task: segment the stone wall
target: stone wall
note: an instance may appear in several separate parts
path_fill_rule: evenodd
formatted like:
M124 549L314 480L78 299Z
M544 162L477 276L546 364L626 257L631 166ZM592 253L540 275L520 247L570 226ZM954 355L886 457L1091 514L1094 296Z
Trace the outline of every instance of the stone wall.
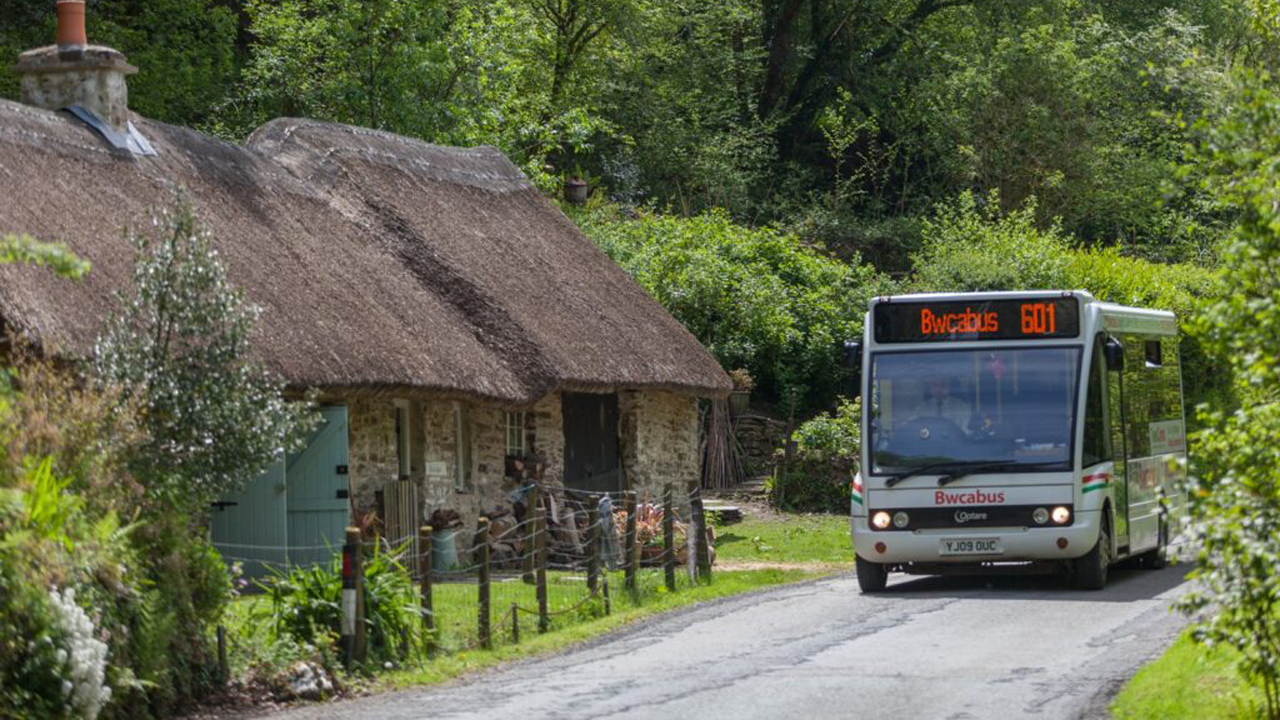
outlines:
M699 453L699 415L697 398L686 395L660 391L627 391L620 394L622 455L623 465L633 489L654 501L661 499L664 485L669 482L675 484L677 498L682 498L685 487L700 479L701 459Z
M506 479L504 408L465 403L472 441L470 486L463 490L455 487L458 458L454 401L401 402L409 417L410 478L419 485L424 523L438 508L459 511L469 529L480 516L510 505L506 495L519 485ZM699 479L698 426L698 402L695 397L659 391L625 391L619 394L621 461L633 488L652 501L660 501L665 482L673 482L682 501L684 486ZM397 402L390 400L354 400L349 403L350 478L357 511L363 513L376 508L376 492L399 475L399 457L396 433ZM564 469L564 435L560 393L553 393L526 409L526 446L544 462L544 483L562 484Z
M395 406L391 401L369 400L353 400L348 403L348 434L349 480L354 504L358 517L376 508L375 492L385 484L398 477L399 465L396 443L395 416Z

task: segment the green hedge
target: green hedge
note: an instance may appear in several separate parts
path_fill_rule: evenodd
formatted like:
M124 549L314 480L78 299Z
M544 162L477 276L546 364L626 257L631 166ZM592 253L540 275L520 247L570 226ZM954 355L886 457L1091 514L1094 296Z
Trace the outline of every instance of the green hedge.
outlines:
M703 343L726 369L747 368L765 399L795 401L797 411L833 406L843 377L839 347L844 340L860 336L865 310L871 297L888 292L892 284L872 268L857 261L845 263L787 233L769 227L751 228L733 222L725 212L713 211L687 218L646 210L633 210L600 202L585 209L568 209L585 233Z

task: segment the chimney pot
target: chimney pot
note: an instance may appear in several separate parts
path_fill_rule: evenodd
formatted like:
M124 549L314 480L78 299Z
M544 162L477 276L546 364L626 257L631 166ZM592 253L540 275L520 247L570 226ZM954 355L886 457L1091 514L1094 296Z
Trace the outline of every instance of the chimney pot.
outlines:
M20 76L21 99L24 104L55 111L78 105L88 110L118 131L124 131L128 123L127 76L137 72L137 68L128 64L123 54L110 48L88 45L85 29L86 3L82 0L58 0L56 7L58 23L56 44L23 52L12 69Z
M57 27L56 42L60 52L83 52L87 45L87 37L85 19L85 0L58 0L56 7L57 17Z

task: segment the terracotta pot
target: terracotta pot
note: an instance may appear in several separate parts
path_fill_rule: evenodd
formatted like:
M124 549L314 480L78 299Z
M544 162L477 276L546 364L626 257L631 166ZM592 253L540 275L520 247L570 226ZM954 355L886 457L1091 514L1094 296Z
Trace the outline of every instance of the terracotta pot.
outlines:
M580 205L586 202L589 192L588 184L583 180L574 178L566 181L564 185L564 196L566 200L571 203Z
M85 21L85 0L58 0L56 10L58 23L57 27L56 42L60 49L83 49L87 44L87 37Z

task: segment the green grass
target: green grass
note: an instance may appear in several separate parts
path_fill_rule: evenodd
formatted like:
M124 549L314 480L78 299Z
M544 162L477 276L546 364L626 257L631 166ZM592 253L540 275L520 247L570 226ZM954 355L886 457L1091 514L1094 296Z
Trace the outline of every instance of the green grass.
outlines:
M548 633L538 633L536 587L523 583L518 572L495 572L491 585L490 608L493 648L480 650L478 626L479 607L478 588L473 578L463 582L436 582L433 592L437 653L431 658L415 654L393 669L368 678L347 677L345 681L374 690L440 682L480 668L562 649L647 617L695 603L757 589L814 578L818 574L841 570L851 564L846 517L813 515L771 515L766 519L752 519L719 529L716 566L711 586L692 583L683 567L677 570L677 592L667 591L661 568L643 568L638 577L638 598L625 591L622 571L608 572L611 613L605 616L602 597L588 597L585 571L551 571L547 573L548 607L552 616ZM233 639L232 670L238 677L254 667L282 668L306 650L285 638L275 638L266 597L246 597L234 603L225 621ZM520 642L513 642L511 605L518 606ZM727 571L723 566L746 560L762 565ZM331 654L326 664L335 665Z
M700 602L752 590L814 578L813 574L799 570L756 570L715 573L712 585L688 586L673 594L654 587L638 605L632 604L621 590L621 574L611 576L611 590L615 600L612 614L603 617L573 616L554 622L551 632L540 635L536 629L536 617L521 616L521 641L518 645L510 642L508 634L499 638L500 644L492 651L469 649L441 655L435 659L409 662L405 668L383 675L378 684L384 687L408 687L445 681L469 672L511 660L528 658L566 648L647 617ZM646 582L660 581L659 575L647 571Z
M1114 718L1120 720L1230 718L1249 718L1258 717L1263 698L1236 670L1236 652L1229 648L1207 648L1194 642L1189 633L1185 632L1172 647L1159 658L1141 669L1116 698L1111 708Z
M749 518L739 523L718 528L716 545L717 561L798 564L802 563L819 564L827 569L852 565L853 560L848 517L823 515L782 515L775 519L763 519Z

